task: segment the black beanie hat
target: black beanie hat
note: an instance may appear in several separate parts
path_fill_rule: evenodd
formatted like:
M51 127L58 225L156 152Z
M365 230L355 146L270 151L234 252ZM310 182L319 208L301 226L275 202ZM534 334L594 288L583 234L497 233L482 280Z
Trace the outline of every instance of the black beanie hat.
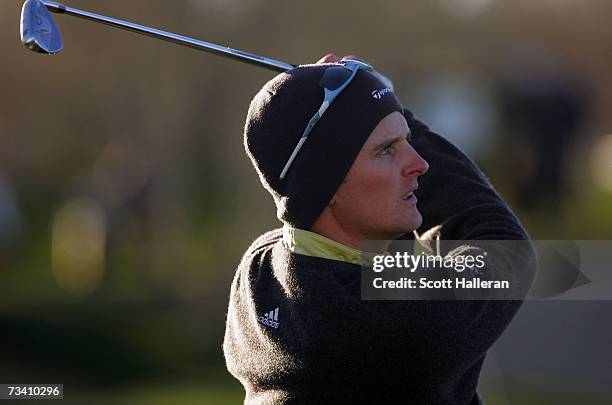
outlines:
M272 195L277 207L277 217L285 223L301 229L309 229L331 200L370 134L380 121L394 111L402 112L401 104L392 91L371 72L359 70L348 86L338 95L313 129L292 164L284 179L279 179L280 174L311 118L318 110L324 100L324 89L318 84L326 68L334 64L318 64L301 66L280 74L266 84L253 99L250 105L244 131L245 148L259 175L263 185Z

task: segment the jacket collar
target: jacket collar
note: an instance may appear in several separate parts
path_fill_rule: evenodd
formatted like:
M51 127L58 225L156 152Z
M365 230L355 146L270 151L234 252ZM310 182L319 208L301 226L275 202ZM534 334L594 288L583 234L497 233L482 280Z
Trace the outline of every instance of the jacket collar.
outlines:
M342 244L319 234L287 225L283 225L283 243L288 249L294 253L311 256L361 265L364 252Z

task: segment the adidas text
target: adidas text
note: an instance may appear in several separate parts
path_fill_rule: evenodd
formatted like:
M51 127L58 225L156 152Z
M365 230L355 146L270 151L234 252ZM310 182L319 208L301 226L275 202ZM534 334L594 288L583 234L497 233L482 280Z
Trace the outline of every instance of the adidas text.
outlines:
M258 318L259 322L263 324L274 328L278 328L279 326L278 317L279 311L279 307L278 307L273 310L266 313Z

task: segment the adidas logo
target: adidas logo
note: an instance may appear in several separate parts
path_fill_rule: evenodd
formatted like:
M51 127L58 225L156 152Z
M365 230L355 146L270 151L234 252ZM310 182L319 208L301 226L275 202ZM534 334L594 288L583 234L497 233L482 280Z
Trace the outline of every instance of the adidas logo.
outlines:
M279 311L279 307L276 308L266 313L258 318L259 322L263 324L274 328L278 328L279 326L278 317Z
M381 99L384 95L393 91L391 88L387 87L384 88L379 90L376 90L371 93L371 94L374 99Z

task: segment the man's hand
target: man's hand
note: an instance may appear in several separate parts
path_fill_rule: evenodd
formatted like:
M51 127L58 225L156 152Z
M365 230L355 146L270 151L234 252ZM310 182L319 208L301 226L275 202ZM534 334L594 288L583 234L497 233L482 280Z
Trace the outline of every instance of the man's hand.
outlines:
M347 60L355 60L363 62L368 63L363 59L354 55L349 55L343 56L340 60L336 55L332 53L328 53L317 61L316 64L335 63ZM387 77L378 72L379 71L374 70L373 72L384 85L388 87L393 91L394 90L394 86L391 80Z
M332 63L337 63L341 61L350 60L355 60L367 63L364 59L361 58L354 55L349 55L343 56L340 60L336 55L332 53L328 53L328 54L319 59L316 63L317 64Z
M332 53L328 53L317 61L316 64L335 63L339 62L340 59L334 54Z

